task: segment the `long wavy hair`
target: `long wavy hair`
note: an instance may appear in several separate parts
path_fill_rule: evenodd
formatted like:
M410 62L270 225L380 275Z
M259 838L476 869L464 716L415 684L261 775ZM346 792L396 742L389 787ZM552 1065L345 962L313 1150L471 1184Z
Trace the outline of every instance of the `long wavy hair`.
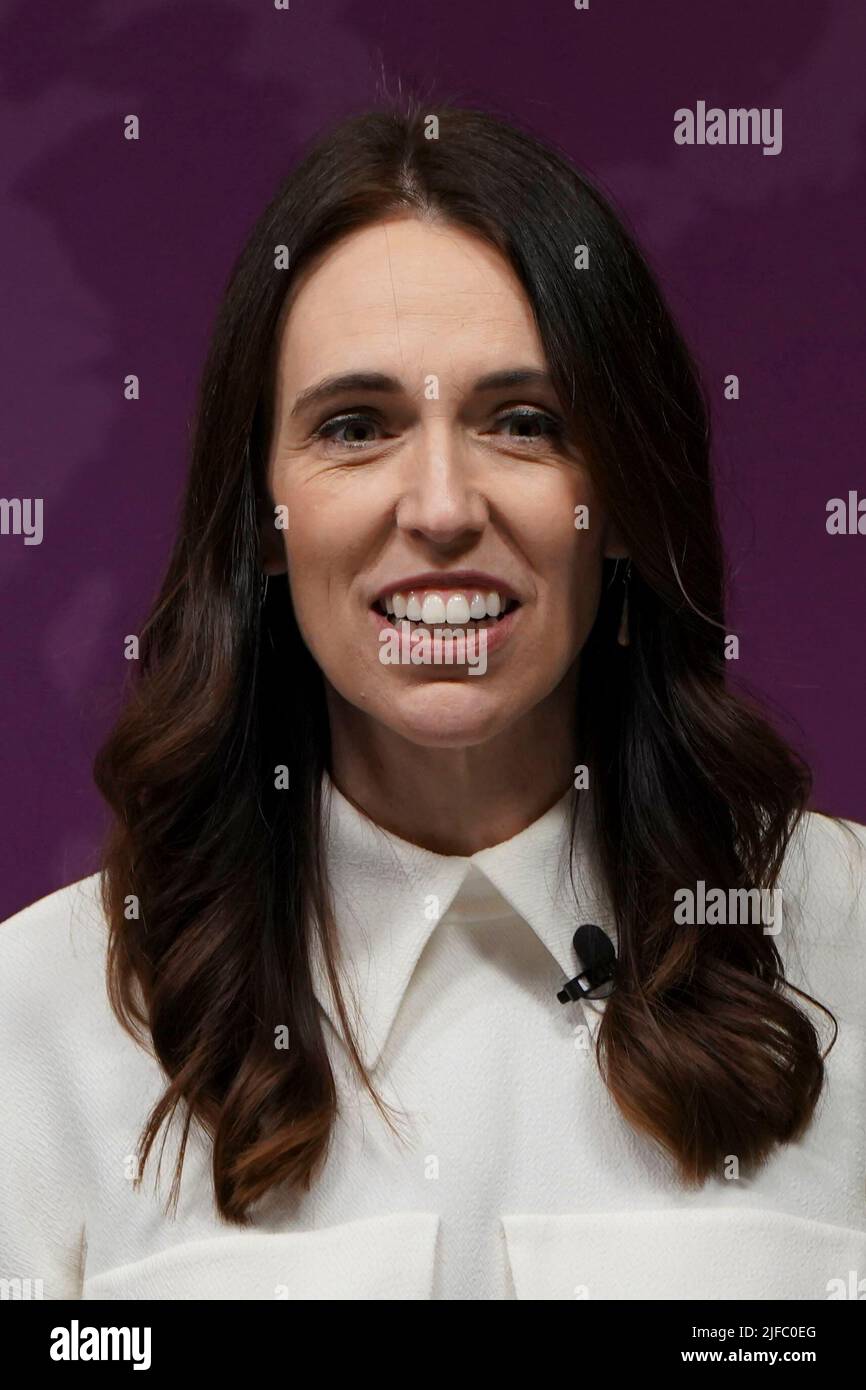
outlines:
M793 997L774 938L755 924L685 927L674 922L674 892L701 879L719 888L774 888L793 829L809 801L810 774L752 703L728 688L724 655L726 578L711 476L708 411L699 375L634 240L599 191L555 148L496 115L411 101L346 120L307 151L255 225L228 281L203 371L181 524L161 591L140 636L140 658L130 699L95 763L95 780L114 813L101 881L109 928L108 985L112 1008L133 1036L150 1040L168 1082L140 1137L141 1163L177 1111L183 1122L171 1196L176 1201L190 1126L197 1120L211 1139L215 1202L223 1219L243 1226L253 1205L273 1188L309 1189L326 1156L339 1102L313 986L311 951L320 949L360 1080L390 1119L361 1060L340 988L339 953L323 845L320 792L330 755L323 678L298 632L285 575L262 587L260 532L272 415L274 354L286 294L301 269L351 231L395 214L438 220L481 236L512 265L528 296L566 420L631 556L628 648L615 642L624 592L620 579L605 584L595 624L582 652L576 727L589 772L601 867L618 930L618 976L597 1037L600 1072L626 1120L669 1152L683 1181L701 1185L734 1153L748 1170L806 1128L824 1082L818 1031ZM292 1046L275 1048L275 1029L287 1026ZM290 769L289 790L274 786L280 765ZM588 247L588 269L575 269L577 246Z

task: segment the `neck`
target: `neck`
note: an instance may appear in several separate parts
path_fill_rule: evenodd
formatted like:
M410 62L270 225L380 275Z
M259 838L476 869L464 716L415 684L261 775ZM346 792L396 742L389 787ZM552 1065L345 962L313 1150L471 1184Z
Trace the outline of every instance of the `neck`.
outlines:
M575 730L576 672L572 671L552 693L520 719L488 740L464 748L416 745L354 707L327 685L328 708L331 730L331 778L338 789L374 822L399 837L438 854L468 856L513 837L539 818L571 788L578 755Z

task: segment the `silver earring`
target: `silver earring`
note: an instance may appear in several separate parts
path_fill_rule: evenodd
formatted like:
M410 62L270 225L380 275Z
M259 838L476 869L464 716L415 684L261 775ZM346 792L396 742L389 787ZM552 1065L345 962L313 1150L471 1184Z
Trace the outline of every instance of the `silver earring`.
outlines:
M260 607L264 605L267 597L269 576L266 574L261 575L260 602Z

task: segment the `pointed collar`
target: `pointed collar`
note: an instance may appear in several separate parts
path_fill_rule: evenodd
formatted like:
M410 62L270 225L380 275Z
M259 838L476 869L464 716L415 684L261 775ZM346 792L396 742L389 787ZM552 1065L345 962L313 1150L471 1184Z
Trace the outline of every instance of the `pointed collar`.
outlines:
M472 923L502 912L502 899L539 937L568 979L580 971L571 942L577 926L590 921L600 925L616 941L613 916L599 871L588 800L579 807L573 861L574 888L569 873L569 844L574 792L570 790L539 819L510 839L469 856L442 856L403 840L380 827L349 802L325 774L322 791L322 816L327 868L341 953L343 993L366 1068L375 1068L425 945L446 912ZM338 1035L343 1038L343 1029L320 955L313 953L314 992ZM604 1006L600 1002L591 1007L598 1021Z

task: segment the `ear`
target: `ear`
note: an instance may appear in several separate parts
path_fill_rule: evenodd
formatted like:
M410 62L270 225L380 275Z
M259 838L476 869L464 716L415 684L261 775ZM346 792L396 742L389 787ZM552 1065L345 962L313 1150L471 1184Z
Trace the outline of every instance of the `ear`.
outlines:
M629 548L622 539L614 522L608 521L606 527L603 554L604 558L616 559L616 560L629 558L630 554Z
M287 572L287 560L283 541L284 531L276 526L276 509L269 496L257 495L257 516L260 544L260 557L262 572L267 575L274 575Z

